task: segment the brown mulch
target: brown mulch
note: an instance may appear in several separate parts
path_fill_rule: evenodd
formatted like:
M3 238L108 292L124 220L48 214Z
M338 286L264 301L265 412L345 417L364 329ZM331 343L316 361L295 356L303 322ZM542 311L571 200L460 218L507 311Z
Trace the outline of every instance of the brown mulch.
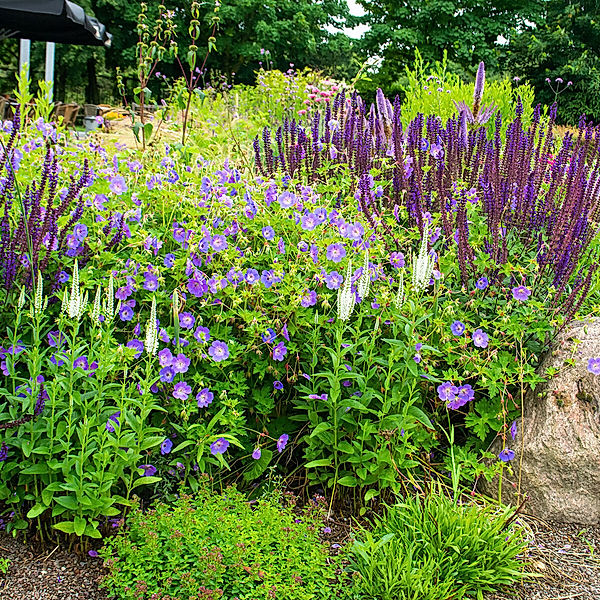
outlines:
M543 522L526 517L525 522L529 532L528 570L532 575L529 579L505 592L486 596L487 600L600 600L600 527L590 527ZM97 586L104 572L101 559L67 552L57 547L44 550L24 543L4 534L0 534L0 559L9 558L11 562L7 577L0 576L0 600L109 600L108 594ZM323 524L331 528L331 532L321 535L334 551L341 545L349 542L349 519L335 518Z
M524 519L529 532L529 544L526 570L531 574L525 581L508 591L487 596L485 600L600 600L600 527L545 522L528 517Z
M57 546L42 550L39 546L26 544L8 535L0 534L0 559L7 558L11 561L7 576L0 575L0 600L108 600L108 595L97 586L103 572L102 559L66 552Z

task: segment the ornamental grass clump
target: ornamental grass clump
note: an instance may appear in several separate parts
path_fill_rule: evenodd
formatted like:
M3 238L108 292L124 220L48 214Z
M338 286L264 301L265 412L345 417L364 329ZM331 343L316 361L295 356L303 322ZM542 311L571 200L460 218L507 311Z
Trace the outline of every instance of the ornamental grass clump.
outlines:
M522 527L513 521L513 510L456 503L438 490L424 497L410 496L400 503L387 507L383 515L374 520L372 529L360 528L350 551L351 566L360 576L357 586L365 598L375 598L379 600L438 600L472 598L483 600L485 594L519 581L523 576L523 568L517 559L526 549Z
M121 600L136 600L140 598L202 598L213 600L253 599L310 600L352 597L352 580L342 573L341 556L330 556L326 545L319 539L320 521L319 505L314 501L303 511L294 510L294 498L287 496L274 495L251 501L234 488L227 488L222 494L212 493L204 484L194 497L182 495L173 505L159 503L146 513L138 509L131 513L124 529L110 539L101 553L109 572L102 586Z

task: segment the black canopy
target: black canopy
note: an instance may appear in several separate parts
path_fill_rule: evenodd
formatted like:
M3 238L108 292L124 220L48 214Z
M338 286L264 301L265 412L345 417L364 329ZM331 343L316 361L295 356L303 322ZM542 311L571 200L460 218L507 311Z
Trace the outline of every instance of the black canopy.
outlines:
M106 30L105 26L96 19L87 15L81 7L68 0L0 0L0 38L12 37L33 40L79 45L87 45L110 46L112 36Z

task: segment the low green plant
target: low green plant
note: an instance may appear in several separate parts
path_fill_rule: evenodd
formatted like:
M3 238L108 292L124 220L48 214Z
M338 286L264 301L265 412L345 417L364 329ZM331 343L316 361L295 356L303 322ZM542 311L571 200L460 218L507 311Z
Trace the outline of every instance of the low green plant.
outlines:
M439 488L426 496L407 497L403 502L387 508L384 515L375 519L372 530L361 528L350 551L352 567L361 574L359 588L366 598L382 600L457 600L467 597L475 597L482 600L484 592L490 592L519 580L524 574L516 557L525 550L523 531L513 522L513 510L473 504L461 504L450 499Z
M214 494L204 485L195 497L182 495L173 506L161 503L145 513L138 509L130 514L127 528L110 540L100 554L105 558L109 571L103 585L120 600L143 598L189 598L254 600L272 598L280 600L301 600L350 597L351 585L337 577L341 564L341 556L331 556L319 539L320 505L312 502L304 511L294 510L295 499L288 495L273 494L257 501L250 501L234 488L227 488L223 494Z
M7 558L0 558L0 576L1 574L3 576L7 574L9 569L11 565L11 560Z

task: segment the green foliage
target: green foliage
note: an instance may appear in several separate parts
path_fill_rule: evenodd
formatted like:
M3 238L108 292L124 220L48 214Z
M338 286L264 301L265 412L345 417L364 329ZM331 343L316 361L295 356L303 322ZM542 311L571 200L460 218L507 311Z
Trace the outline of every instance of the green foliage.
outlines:
M357 585L365 598L381 600L437 600L472 597L482 600L485 592L493 592L501 586L513 584L524 576L516 557L523 554L526 546L521 528L512 522L513 511L452 501L437 489L426 496L410 496L400 503L386 508L383 516L375 518L372 529L361 528L350 551L351 566L361 575Z
M37 521L42 534L49 527L67 534L99 538L102 521L117 515L129 505L132 490L158 482L159 477L146 476L140 466L146 462L147 453L163 442L164 436L148 421L153 411L164 412L151 397L148 370L131 368L133 350L117 351L111 342L112 322L107 318L103 327L92 324L85 339L78 319L69 319L64 315L53 320L33 300L28 311L15 308L14 327L6 329L13 351L3 361L5 373L10 375L1 391L4 401L0 419L8 428L3 440L14 448L14 452L0 466L0 499L15 510L18 517L7 525L7 530L25 528L27 524L23 517ZM47 340L41 337L47 332Z
M248 168L252 162L252 140L266 124L274 125L285 117L300 120L308 118L325 104L321 91L330 97L344 85L310 69L289 69L285 72L262 69L256 72L257 85L237 85L233 87L221 79L216 79L201 90L197 88L193 93L190 110L189 147L207 159L232 159L238 165ZM185 109L187 97L185 82L181 79L173 85L169 98L169 106L165 113L172 115ZM172 122L171 127L179 131L180 123Z
M261 53L261 48L270 51L272 66L284 71L290 67L290 63L299 68L310 67L336 73L347 65L351 56L350 41L345 35L329 33L325 27L343 24L348 14L347 2L340 0L325 0L321 2L310 0L241 0L234 2L223 2L220 12L220 23L218 35L218 53L211 55L206 65L228 75L235 73L237 82L250 83L254 80L253 70L264 57ZM209 8L205 8L200 20L208 26L212 16Z
M405 125L415 118L417 114L436 115L445 120L457 113L455 102L464 102L468 107L473 105L474 83L468 82L452 71L445 52L443 59L432 64L426 63L421 53L417 49L411 69L407 66L400 90L403 98L402 107L402 118ZM531 121L534 102L534 89L528 84L516 85L506 77L502 79L494 79L486 81L482 101L483 105L495 104L503 118L504 129L514 119L516 105L519 97L523 105L523 122L527 124ZM492 133L494 126L494 116L487 123L488 130Z
M539 1L535 3L537 15L533 20L536 26L517 30L511 40L508 56L510 67L514 74L528 79L535 88L538 101L550 103L556 99L555 89L565 90L567 82L572 80L573 86L560 95L558 121L575 125L583 113L598 123L600 119L600 8L597 0L587 0L583 2L564 2L560 0ZM547 78L552 81L548 85ZM563 79L558 83L557 78Z
M0 575L4 575L3 576L7 574L9 569L10 569L11 561L9 558L0 558Z
M301 511L293 509L293 498L273 495L251 502L234 488L228 488L221 494L212 494L204 485L194 497L184 495L171 506L161 503L145 513L137 509L129 516L126 529L110 540L101 553L110 569L103 585L121 600L136 600L141 590L148 596L190 597L202 590L204 598L230 600L265 600L275 597L285 600L310 600L351 597L351 583L340 576L341 556L331 557L319 538L320 512L317 505L312 505Z
M476 0L430 0L426 1L368 0L358 0L366 13L362 20L370 26L361 43L368 55L380 57L382 62L378 72L373 75L373 83L368 92L381 86L390 96L400 91L399 76L403 67L412 61L416 48L420 51L427 62L441 61L446 52L453 70L461 75L470 73L482 59L492 71L500 66L507 47L496 43L499 35L509 38L512 30L523 26L535 10L535 4L529 0L496 0L492 2L483 2Z

